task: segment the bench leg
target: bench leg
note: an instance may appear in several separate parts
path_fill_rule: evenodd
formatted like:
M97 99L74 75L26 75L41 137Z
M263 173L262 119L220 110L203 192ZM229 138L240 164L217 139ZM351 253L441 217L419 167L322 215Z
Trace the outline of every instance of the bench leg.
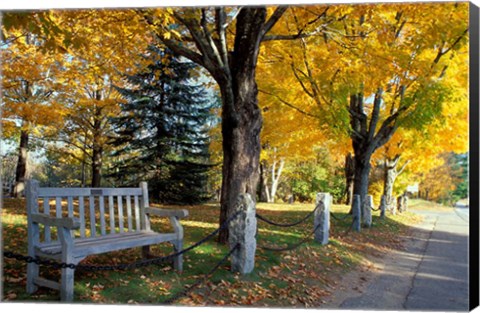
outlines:
M174 267L177 271L182 272L183 270L183 256L181 253L181 255L174 257ZM183 248L183 240L175 240L177 241L172 241L173 247L175 253L181 251Z
M31 294L34 293L38 290L38 286L34 284L34 280L39 277L39 265L38 265L34 263L28 263L27 266L27 283L26 287L27 293Z
M66 268L65 268L61 270L61 282L60 291L61 301L64 302L71 302L73 301L74 289L74 269Z
M147 258L151 257L150 251L150 247L149 245L147 246L142 246L142 257L143 259L147 259Z

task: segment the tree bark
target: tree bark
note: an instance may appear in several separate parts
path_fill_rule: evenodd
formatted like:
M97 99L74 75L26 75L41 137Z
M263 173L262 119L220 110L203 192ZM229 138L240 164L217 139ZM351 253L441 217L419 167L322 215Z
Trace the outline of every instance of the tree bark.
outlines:
M282 172L284 167L285 161L282 157L279 162L280 162L278 169L276 167L276 159L274 162L272 166L272 183L270 195L271 197L270 201L272 204L275 200L276 193L278 188L278 186Z
M396 167L399 159L398 155L392 159L387 158L385 159L384 178L384 190L383 194L386 198L387 208L390 209L393 203L393 188L395 181L397 177L397 171Z
M362 205L368 193L370 166L371 158L376 149L384 145L391 137L398 127L397 118L398 120L398 111L388 117L377 127L379 123L383 91L380 87L375 94L373 106L369 119L365 112L364 103L363 87L360 87L360 91L356 94L351 94L349 107L351 130L351 136L354 153L355 169L354 188L353 193L360 196Z
M401 156L399 153L392 158L385 157L384 168L384 188L383 195L385 195L388 210L391 209L394 201L393 190L394 185L397 178L404 170L410 161L411 160L407 160L398 170L398 166Z
M353 194L355 173L355 162L353 157L351 153L346 154L345 162L345 166L344 171L345 169L346 187L345 193L346 199L345 204L350 205L352 205L353 198Z
M102 141L102 107L97 105L94 109L93 123L93 127L92 132L93 132L92 143L92 169L91 167L92 172L91 187L100 187L101 185L102 172L103 158L103 149L104 149ZM101 93L98 89L95 93L95 100L100 101L102 98Z
M371 167L370 163L371 155L365 152L361 151L355 151L355 158L354 156L355 164L355 174L354 179L353 194L360 196L360 200L363 205L365 199L368 193L369 177Z
M29 135L26 130L21 130L18 157L15 180L15 185L12 196L16 198L20 198L24 192L25 186L25 182L27 169L28 153Z
M240 123L247 127L235 127L230 123L222 123L223 143L223 149L224 155L222 173L222 185L221 202L220 223L222 223L227 219L236 203L239 194L248 193L254 196L258 181L258 171L260 151L260 139L259 135L262 123L262 119L256 103L256 84L250 81L252 90L255 94L251 99L255 101L239 101L235 103L237 107L243 106L248 108L252 113L248 114L246 110L238 116ZM228 239L228 232L226 228L219 232L219 242L225 243Z
M223 104L222 119L223 153L222 185L220 225L230 216L237 200L238 195L242 193L249 193L254 198L259 178L259 160L261 147L260 138L260 133L263 122L257 99L258 91L255 79L255 68L258 52L247 49L252 43L242 43L250 37L237 35L242 30L238 28L231 71L232 75L232 85L228 82L222 82L221 87ZM218 240L222 243L228 242L228 227L220 231ZM243 21L243 16L239 16L237 26L247 23L243 28L250 28L254 26Z
M92 172L91 187L100 187L101 185L102 171L101 173L102 165L103 149L98 145L94 144L92 160Z
M259 168L260 173L259 176L259 182L257 190L257 199L261 202L268 202L268 189L267 182L268 180L266 176L265 170L267 166L265 161L261 162L260 161Z

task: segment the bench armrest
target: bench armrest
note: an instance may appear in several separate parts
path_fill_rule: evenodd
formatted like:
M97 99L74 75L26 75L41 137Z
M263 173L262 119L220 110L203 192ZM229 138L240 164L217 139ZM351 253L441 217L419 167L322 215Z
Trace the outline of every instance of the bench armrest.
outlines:
M79 219L75 218L66 217L58 218L50 216L46 214L38 213L34 214L33 213L30 217L32 221L36 223L40 223L49 226L53 226L66 228L71 230L80 228L80 223Z
M163 209L150 207L146 207L145 209L145 213L147 214L151 214L159 216L168 217L173 217L182 218L187 217L189 213L188 210L182 209Z

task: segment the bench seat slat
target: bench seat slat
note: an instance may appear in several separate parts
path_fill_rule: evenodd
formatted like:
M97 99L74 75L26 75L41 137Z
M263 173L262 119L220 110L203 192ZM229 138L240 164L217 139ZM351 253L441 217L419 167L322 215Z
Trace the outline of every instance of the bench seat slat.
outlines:
M137 247L145 245L151 245L176 240L178 235L174 233L158 233L151 231L140 231L142 232L137 232L117 234L111 234L94 238L76 239L73 251L73 256L77 258L81 258L88 255L104 253L119 250ZM41 255L51 255L52 257L61 253L61 245L58 241L53 243L41 244L35 248Z

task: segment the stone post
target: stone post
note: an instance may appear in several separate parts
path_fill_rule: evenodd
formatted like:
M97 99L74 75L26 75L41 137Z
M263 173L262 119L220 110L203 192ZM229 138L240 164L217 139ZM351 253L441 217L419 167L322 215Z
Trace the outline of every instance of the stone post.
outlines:
M397 198L397 211L400 213L404 212L404 197L405 196L401 195Z
M352 205L353 225L353 230L359 232L361 231L361 200L360 195L355 194L353 197Z
M372 221L372 212L371 208L373 207L373 196L369 195L367 195L363 203L363 226L368 228L371 227Z
M329 220L330 214L330 209L332 201L332 196L328 193L318 193L316 199L316 207L318 207L314 214L314 229L315 231L314 236L314 240L319 243L324 245L328 244L329 238L330 218Z
M229 245L232 250L239 243L239 247L231 254L231 270L234 272L239 272L242 274L247 274L252 272L254 268L256 245L256 239L255 239L257 227L255 203L249 194L240 194L233 212L231 212L232 216L236 214L240 211L241 213L229 223Z
M391 210L392 215L396 215L397 209L397 201L395 197L392 197Z
M398 197L398 212L402 213L407 211L408 202L408 198L406 194L402 194L402 195Z
M387 204L386 201L386 196L384 195L381 196L380 211L380 217L381 219L385 219L385 213Z

